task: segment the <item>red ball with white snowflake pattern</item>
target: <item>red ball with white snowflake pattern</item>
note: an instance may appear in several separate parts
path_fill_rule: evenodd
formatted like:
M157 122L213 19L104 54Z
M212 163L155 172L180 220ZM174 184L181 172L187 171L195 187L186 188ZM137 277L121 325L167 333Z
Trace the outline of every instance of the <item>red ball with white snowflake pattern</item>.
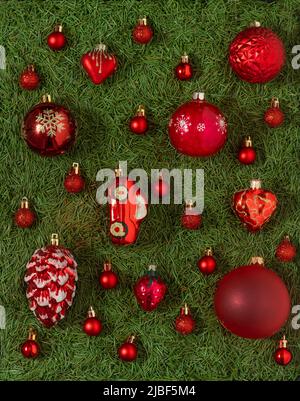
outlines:
M171 143L179 152L189 156L200 157L205 157L213 155L219 151L225 144L227 137L227 123L225 117L218 107L205 101L203 92L197 92L193 94L193 100L182 105L175 111L169 123L169 134Z

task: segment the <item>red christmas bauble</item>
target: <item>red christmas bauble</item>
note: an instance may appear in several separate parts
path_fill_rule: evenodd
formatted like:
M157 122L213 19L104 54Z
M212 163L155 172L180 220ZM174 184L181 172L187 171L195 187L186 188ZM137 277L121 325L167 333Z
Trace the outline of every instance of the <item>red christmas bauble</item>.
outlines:
M280 243L277 247L275 257L281 262L291 262L296 257L297 249L292 243L289 237L290 236L286 236Z
M134 341L134 336L130 336L128 340L121 345L118 350L118 354L120 359L124 361L129 362L136 360L138 354L138 350L136 344L132 341Z
M191 64L190 64L188 56L186 54L182 56L181 61L176 67L175 72L175 74L178 79L183 81L192 79L193 73L193 72Z
M137 24L134 28L132 34L133 39L136 43L141 44L146 44L150 42L153 36L153 31L150 25L147 24L147 19L145 18L141 18L143 19L139 19Z
M288 319L290 311L290 299L288 291L284 283L277 274L263 265L262 258L252 258L252 264L236 268L224 276L218 283L214 298L215 312L220 322L227 330L240 337L256 339L269 337L278 332Z
M243 147L239 150L238 157L239 162L246 165L252 164L255 162L256 158L256 152L254 148L252 146L252 142L251 137L246 137L244 141Z
M53 233L51 243L52 244L36 250L27 264L26 271L24 279L27 285L26 295L29 302L29 307L39 321L46 327L50 327L56 324L65 317L68 309L72 305L76 290L77 272L77 264L73 256L69 250L58 245L58 235Z
M148 129L148 122L145 114L145 110L144 106L140 105L135 116L131 118L129 124L130 131L136 134L145 134Z
M14 219L16 225L21 228L28 228L32 226L35 221L36 217L34 212L29 208L29 204L28 199L24 197L21 202L21 206L20 207L15 214Z
M218 152L225 144L227 137L227 124L225 118L220 110L215 106L205 101L203 93L194 93L193 100L182 105L173 114L169 124L169 133L171 144L181 153L191 156L210 156Z
M105 261L103 270L101 273L99 279L100 285L105 289L111 289L115 288L118 284L119 280L117 274L111 270L112 268L111 263Z
M50 33L47 38L47 43L49 47L50 48L55 51L56 51L60 50L64 48L67 42L67 41L66 37L62 31L62 27L61 25L57 25L54 29L54 32Z
M19 83L22 88L26 90L33 90L37 88L39 86L40 82L40 78L38 74L35 69L34 65L29 65L21 74L19 79Z
M285 118L284 114L280 108L279 104L279 100L277 98L273 98L271 101L271 107L267 109L264 115L264 120L267 125L272 128L275 128L283 124Z
M290 350L285 348L279 348L275 351L274 355L274 359L277 364L284 366L286 366L291 362L292 358L292 354Z
M194 210L194 202L189 200L185 202L185 208L183 213L181 217L181 223L182 227L187 228L185 229L195 230L199 228L201 226L202 222L202 217L197 210Z
M169 183L165 180L164 180L163 176L160 176L152 185L152 195L153 195L158 198L163 198L167 196L170 192L170 187Z
M68 109L63 106L58 105L52 102L50 96L47 95L43 97L42 103L38 104L31 108L24 118L22 128L22 134L28 146L34 151L43 156L53 156L65 153L75 141L76 135L76 123Z
M209 275L213 273L215 270L217 266L217 264L212 252L212 250L211 248L207 248L205 252L205 255L199 259L197 264L200 271L202 273L205 275Z
M229 62L233 70L241 79L251 83L265 83L275 78L281 70L285 62L285 51L284 46L280 38L273 32L270 29L261 27L259 23L255 23L256 25L246 29L239 33L231 43L229 49Z
M21 349L21 351L24 357L27 358L36 358L40 353L40 349L39 345L36 341L32 340L27 340L22 344Z
M275 194L270 191L265 190L261 188L261 180L252 180L250 184L251 188L239 191L234 194L233 199L232 207L237 216L246 228L251 232L257 232L268 222L275 211L277 207L277 199Z
M195 328L196 324L195 320L191 316L189 308L188 308L186 304L185 307L181 308L179 316L176 318L175 323L175 328L177 332L183 335L187 335L193 332Z
M167 290L167 286L156 273L156 266L151 265L146 275L145 275L138 280L134 287L134 294L136 298L138 303L143 310L148 311L152 311L157 308L160 303L164 298L165 294Z
M66 177L64 181L64 186L68 193L77 193L81 192L84 188L85 184L85 182L84 178L80 175L79 168L79 164L77 163L73 163L73 165L70 171Z
M90 307L88 313L88 315L86 319L83 324L83 331L89 336L97 336L101 333L102 329L102 325L101 321L97 318L94 311L92 307Z
M116 56L112 54L107 52L106 45L102 44L98 44L95 49L84 54L81 59L81 64L84 69L93 83L97 85L102 83L109 77L114 74L117 68L117 60Z

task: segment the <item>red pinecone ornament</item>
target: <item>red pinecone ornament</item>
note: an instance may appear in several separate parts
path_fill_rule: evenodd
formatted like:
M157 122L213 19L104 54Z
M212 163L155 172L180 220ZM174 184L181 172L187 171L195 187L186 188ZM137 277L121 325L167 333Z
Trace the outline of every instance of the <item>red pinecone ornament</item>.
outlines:
M25 358L32 359L38 357L40 353L40 347L36 340L37 334L35 330L31 329L29 329L29 333L28 338L21 346L21 352Z
M36 218L35 214L29 207L29 202L27 198L23 197L21 202L21 206L20 207L15 214L14 219L16 225L21 228L27 228L31 227L34 223Z
M85 70L91 80L94 84L98 85L102 83L109 77L114 74L117 68L117 60L116 56L107 52L106 45L102 44L98 44L95 49L84 54L81 59L81 65Z
M131 362L137 359L138 353L137 345L134 343L135 339L135 335L131 335L119 348L118 350L118 354L120 359L126 362Z
M185 203L185 207L184 212L181 217L181 226L187 229L194 230L198 229L201 225L202 221L202 216L195 210L194 206L194 202L191 200L187 200Z
M56 51L60 50L64 48L67 42L67 41L66 37L62 31L62 25L56 25L54 29L54 32L50 33L47 38L47 43L49 47L50 48L55 51Z
M73 163L72 167L65 179L64 182L64 186L68 193L78 193L82 191L83 191L85 185L85 181L83 177L81 175L79 169L79 164L77 163Z
M287 348L287 341L285 336L283 336L283 337L279 342L279 346L276 350L274 354L274 359L277 364L282 366L286 366L290 363L292 359L292 355L291 351Z
M285 51L284 46L280 38L273 32L269 29L261 27L259 23L255 22L251 27L246 29L239 33L231 43L229 49L229 62L233 70L241 79L251 83L265 83L275 78L281 70L285 62Z
M181 308L179 316L176 318L175 323L175 328L177 332L183 335L187 335L193 332L195 328L196 324L190 313L190 309L188 307L186 303L185 306Z
M215 270L217 266L217 264L215 258L214 259L212 248L207 248L203 257L201 257L198 261L198 267L201 273L205 274L203 275L208 275L212 274Z
M277 199L275 194L270 191L265 190L261 188L261 180L252 180L250 184L251 188L239 191L234 194L233 199L232 207L237 216L246 228L251 232L257 232L268 222L275 211L277 207Z
M277 247L275 257L281 262L289 262L293 261L296 256L297 250L297 248L292 243L288 235L284 237L284 238Z
M76 289L77 273L77 264L73 256L69 250L58 245L58 234L52 234L51 245L46 246L36 250L27 264L26 269L26 273L24 279L27 285L26 295L29 302L29 307L36 317L44 326L49 328L57 323L65 317L67 311L72 304Z
M192 66L191 65L189 61L189 58L187 54L185 54L181 57L181 61L177 66L175 70L175 74L177 78L178 79L182 81L190 80L192 78L193 74Z
M244 139L244 143L242 148L239 151L238 155L238 159L241 164L249 165L254 163L256 159L256 152L252 145L252 141L250 136L249 136Z
M267 109L264 115L264 120L269 127L274 128L275 128L283 124L285 118L284 114L280 108L279 101L276 97L271 100L271 107Z
M119 280L117 275L116 273L112 271L112 266L110 262L105 262L103 268L103 270L100 275L99 280L101 286L105 289L111 289L115 288L118 284Z
M167 286L156 273L156 266L150 265L147 273L142 277L138 280L134 287L134 294L136 298L138 303L143 310L148 311L152 311L157 308L160 303L163 299L167 290Z
M134 28L132 34L133 39L136 43L141 44L146 44L150 42L153 36L153 31L150 25L148 25L146 16L143 18L139 19L137 24Z
M83 327L83 331L89 336L97 336L101 333L102 329L102 325L101 321L97 318L94 309L91 307L90 307L88 312L86 320L84 322Z
M35 69L35 66L31 64L22 72L19 79L19 83L22 88L26 90L33 90L37 88L39 86L40 82L40 78L38 74Z
M148 122L146 117L145 110L144 106L140 105L139 106L136 115L130 119L129 125L130 131L138 135L145 134L148 129Z

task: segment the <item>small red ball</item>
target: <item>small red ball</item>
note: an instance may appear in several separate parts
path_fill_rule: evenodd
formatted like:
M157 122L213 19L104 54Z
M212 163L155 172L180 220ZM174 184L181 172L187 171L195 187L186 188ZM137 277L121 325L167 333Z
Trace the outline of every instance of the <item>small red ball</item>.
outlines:
M24 342L21 347L21 351L24 357L27 358L36 358L40 353L40 348L38 344L35 340L28 340Z
M101 285L104 289L111 289L115 288L118 284L118 277L116 273L110 270L106 271L104 271L100 274L99 281Z
M148 129L148 124L147 120L145 116L133 116L135 117L131 118L129 126L130 126L130 130L134 133L139 134L145 134Z
M277 259L281 262L291 262L295 257L297 252L297 248L293 245L289 239L284 239L278 246L276 250L276 254L275 255Z
M88 317L84 322L83 327L83 331L89 336L97 336L101 333L102 329L102 324L100 320L98 318L94 317Z
M186 62L185 63L181 62L182 63L178 64L175 70L176 77L180 80L185 81L185 80L189 80L192 78L193 74L193 72L192 67L190 63Z
M118 352L119 358L124 361L129 362L134 361L137 357L138 352L137 347L134 343L125 342L119 347Z
M14 217L15 224L19 227L22 228L28 228L32 226L35 221L35 214L31 209L27 208L19 208L16 213Z
M202 216L199 214L190 214L184 213L181 217L181 226L187 229L194 230L198 229L201 226L202 222Z
M288 365L291 362L292 358L292 354L290 350L286 348L279 348L275 351L274 355L274 359L277 364L284 366Z
M37 72L35 71L33 66L30 66L24 70L20 76L19 81L20 87L26 90L33 90L37 88L39 86L40 82L40 78Z
M216 261L214 257L210 255L206 255L199 259L198 263L198 267L201 272L205 275L207 275L211 274L215 271L216 267Z
M68 193L77 193L81 192L84 188L85 184L85 180L84 179L81 175L77 174L71 174L67 175L64 181L64 186Z
M152 193L156 195L158 197L162 198L168 195L170 191L170 187L168 183L162 178L159 178L152 186Z
M136 43L141 44L146 44L150 42L153 36L153 31L151 27L151 26L144 24L139 22L134 28L132 34L133 39Z
M55 32L50 33L47 38L47 43L50 48L55 51L63 49L65 46L67 41L65 36L62 32L58 31L53 31Z
M187 335L193 332L196 324L195 321L190 314L186 314L188 315L181 315L176 318L175 323L175 327L176 331L183 335Z
M252 147L242 147L239 152L238 155L238 159L240 163L247 165L252 164L255 162L256 158L256 152L254 148Z
M264 116L264 120L269 127L274 128L280 126L284 121L285 116L281 109L278 107L271 107L266 111Z

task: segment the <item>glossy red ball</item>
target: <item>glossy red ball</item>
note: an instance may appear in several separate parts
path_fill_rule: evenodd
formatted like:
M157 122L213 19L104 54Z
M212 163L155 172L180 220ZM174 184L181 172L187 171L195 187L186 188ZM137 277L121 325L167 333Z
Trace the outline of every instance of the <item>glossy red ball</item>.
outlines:
M201 226L202 222L202 216L199 214L190 214L184 213L181 217L181 226L187 229L194 230L198 229Z
M133 116L135 117L131 118L129 126L131 131L136 134L145 134L148 129L148 124L147 120L145 116Z
M119 347L118 352L119 358L124 361L129 362L133 361L137 358L138 352L137 346L133 343L125 342Z
M146 25L138 23L134 28L132 34L133 39L136 43L141 44L146 44L150 42L153 36L153 31L150 25Z
M196 324L195 320L194 320L190 314L186 314L188 315L181 315L176 318L175 323L175 327L176 331L183 335L187 335L193 332L195 328Z
M255 162L256 158L256 152L254 148L252 147L242 147L239 152L238 155L238 159L240 163L247 165L252 164Z
M201 273L205 274L203 275L208 275L212 274L215 270L217 266L216 261L214 257L210 255L206 255L199 259L198 263L198 267Z
M265 112L264 116L264 120L269 127L274 128L279 126L283 124L285 118L284 114L280 108L278 107L271 107Z
M187 62L184 63L180 62L182 63L178 64L175 70L175 74L178 79L183 81L192 79L193 73L193 72L191 64Z
M152 184L152 195L153 193L156 197L163 198L169 194L170 192L170 187L168 183L162 178L160 178Z
M293 245L289 239L283 239L276 249L276 253L275 255L277 259L281 262L289 262L293 261L296 256L297 250L297 248Z
M32 68L29 67L25 70L24 70L20 76L19 81L20 87L26 90L33 90L37 88L39 86L40 82L40 78L37 72Z
M277 364L284 366L288 365L291 362L292 358L292 354L290 350L286 348L279 348L275 351L274 355L274 359Z
M24 342L21 347L21 351L24 357L27 358L36 358L40 353L40 348L38 344L35 340L28 340Z
M64 33L57 31L50 33L47 38L47 43L50 48L55 51L63 49L65 47L67 40L65 35L64 34Z
M101 272L99 279L100 285L105 289L111 289L115 288L118 284L119 280L117 274L114 272L110 270L106 271Z
M36 217L34 212L31 209L27 208L19 208L15 214L14 219L16 225L21 228L28 228L32 226L35 221Z
M81 175L73 173L67 175L64 181L64 186L68 193L77 193L82 192L85 186L85 181L83 177Z
M83 331L89 336L97 336L101 333L102 329L102 324L100 320L98 318L94 317L88 317L84 322L83 327Z

